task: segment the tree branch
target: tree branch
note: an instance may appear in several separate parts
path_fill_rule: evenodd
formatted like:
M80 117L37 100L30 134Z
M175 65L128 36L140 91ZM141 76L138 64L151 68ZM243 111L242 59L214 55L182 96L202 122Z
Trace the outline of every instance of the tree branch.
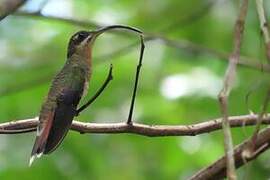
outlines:
M0 3L0 21L10 14L17 10L18 8L26 2L26 0L1 0Z
M270 40L268 27L264 9L263 4L263 0L256 0L256 4L258 16L259 16L260 26L265 42L266 55L269 65L270 63ZM262 109L259 115L258 122L257 120L257 124L255 127L254 133L252 137L251 136L252 141L251 148L251 152L254 152L254 147L256 143L257 138L260 128L262 117L266 114L268 106L270 99L270 83L268 86L268 91L266 92L266 96L264 102L262 106Z
M222 128L222 118L216 119L200 123L188 125L147 125L138 123L128 124L126 122L118 123L90 123L75 121L72 122L71 130L76 131L82 133L95 133L102 134L106 133L111 134L127 133L153 137L166 136L193 136L205 133L213 132ZM32 118L34 119L29 119L13 121L4 123L0 123L0 134L14 134L35 131L38 124L38 118ZM235 116L229 117L229 122L232 127L243 127L248 126L255 125L258 118L257 115L244 115L240 116ZM269 116L263 118L262 124L270 124L270 113Z
M235 161L235 165L237 169L238 168L244 165L248 162L255 159L261 154L268 149L269 149L270 145L270 128L266 128L258 134L258 137L255 146L255 152L257 153L253 153L252 156L246 154L250 152L245 151L252 142L252 139L247 140L242 143L235 148L233 153ZM215 179L222 179L226 177L226 169L227 171L226 164L226 159L224 155L223 157L218 160L207 167L201 170L196 174L191 177L190 180L196 180Z
M256 0L256 3L257 11L260 23L260 28L264 38L266 50L266 54L268 62L269 64L270 62L270 35L268 27L267 18L266 20L265 12L263 4L263 0Z
M164 36L145 32L145 42L158 39L165 43L168 46L177 49L183 49L188 50L192 52L195 52L193 51L204 53L218 57L220 60L224 60L228 61L229 53L224 52L209 48L203 46L186 40L173 40ZM59 22L66 23L72 25L74 25L85 28L99 28L104 26L91 21L89 21L79 20L71 18L63 17L59 17L51 15L44 15L39 13L23 12L17 12L12 15L24 17L34 18ZM259 60L251 58L246 57L242 56L244 57L240 57L239 65L240 65L253 69L262 70L268 72L270 72L270 66L266 64L261 64L256 62L260 62ZM129 52L129 49L133 47L138 45L139 41L137 41L137 42L130 45L114 52L108 55L102 56L103 57L98 57L98 59L102 59L113 56L128 52Z
M86 123L77 121L73 121L71 128L71 130L81 133L90 133L105 134L103 133L112 134L116 134L127 133L134 134L151 137L180 136L193 136L201 134L213 132L222 129L222 118L212 120L200 123L189 125L148 125L136 123L130 124L125 123L127 122L119 123ZM249 152L246 152L247 146L251 143L250 139L241 144L235 148L234 153L235 162L236 168L240 167L245 164L245 163L254 159L268 148L269 148L270 138L270 129L268 128L259 133L258 136L255 147L255 153L251 156L245 154ZM38 118L34 118L32 119L28 119L8 122L0 124L0 134L16 134L30 132L35 131L38 124ZM193 176L192 175L191 180L206 179L218 179L226 177L226 160L225 156L224 156L206 168L203 169ZM243 115L241 116L235 116L229 117L229 122L231 127L243 127L255 125L258 119L258 115ZM270 124L270 113L268 116L263 118L262 124Z
M234 48L232 53L230 57L229 58L229 62L226 73L224 79L224 83L223 88L220 93L219 96L220 107L222 114L223 118L222 127L223 125L224 143L224 147L226 156L227 170L227 176L229 180L236 180L237 178L235 171L235 165L233 153L233 142L231 133L230 128L228 108L228 98L230 94L231 89L233 85L236 74L237 64L239 63L240 55L240 51L242 40L244 30L245 20L247 14L248 4L248 0L243 0L240 9L235 25L234 36Z

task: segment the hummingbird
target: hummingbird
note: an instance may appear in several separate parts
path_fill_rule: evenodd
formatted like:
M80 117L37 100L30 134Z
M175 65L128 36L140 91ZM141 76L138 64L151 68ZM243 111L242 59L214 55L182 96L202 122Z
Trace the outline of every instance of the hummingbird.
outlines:
M141 31L128 26L118 25L111 25L113 26L108 26L95 31L80 31L74 34L69 40L67 52L67 60L63 67L53 80L46 99L41 108L39 119L39 123L37 129L37 133L34 145L31 154L29 165L30 167L36 157L41 157L41 155L51 153L60 145L71 126L73 118L79 114L87 105L83 106L77 110L77 107L81 99L86 93L88 89L88 84L91 76L92 68L92 48L97 37L105 31L116 28L121 28L130 30L141 34ZM131 111L134 103L135 95L133 95ZM134 86L137 87L137 81ZM134 90L135 94L136 88Z
M39 119L39 124L37 128L37 136L32 151L29 165L31 165L35 158L39 157L43 154L48 154L52 152L60 145L67 133L72 123L73 118L77 115L77 106L81 98L86 94L88 87L88 83L91 76L92 64L92 50L93 44L96 38L102 31L79 31L72 36L68 44L67 57L66 63L53 80L47 97L41 108Z

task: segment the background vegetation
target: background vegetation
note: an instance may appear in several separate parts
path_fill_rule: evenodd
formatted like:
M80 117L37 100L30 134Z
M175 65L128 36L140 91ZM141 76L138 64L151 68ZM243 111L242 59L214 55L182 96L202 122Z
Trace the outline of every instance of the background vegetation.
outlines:
M81 134L71 131L59 149L49 156L45 156L35 162L30 169L27 165L35 134L0 135L0 179L118 179L185 179L223 155L223 137L221 131L193 137L175 137L149 138L133 135L109 135ZM217 96L222 86L222 80L228 63L220 57L191 47L177 48L170 46L159 38L146 43L145 54L135 111L135 121L150 124L189 124L220 117L220 113ZM134 26L146 32L184 43L193 43L222 52L232 52L233 28L239 7L238 1L218 1L140 0L133 1L117 0L76 0L49 0L40 12L45 16L51 15L95 22L102 25L115 24L124 24ZM65 62L67 43L72 34L81 29L93 30L95 27L83 28L75 25L33 16L13 15L1 21L0 30L0 122L37 117L41 105L47 93L52 78ZM106 76L111 61L114 65L114 79L102 96L76 119L87 122L126 122L139 50L139 46L135 46L122 53L112 53L135 42L137 37L107 33L98 40L93 53L93 74L87 99L99 88ZM239 66L236 84L230 98L229 105L230 116L247 114L251 111L258 112L265 96L267 72ZM247 18L242 50L242 54L252 59L261 59L256 63L265 63L265 58L263 40L260 34L259 25L254 1L251 1ZM269 152L266 152L255 161L237 171L241 179L269 179ZM232 130L234 142L236 145L248 137L254 128L241 127ZM21 10L29 12L37 12L43 1L27 1ZM252 91L249 101L245 101L246 95ZM266 0L266 9L270 9L270 3Z

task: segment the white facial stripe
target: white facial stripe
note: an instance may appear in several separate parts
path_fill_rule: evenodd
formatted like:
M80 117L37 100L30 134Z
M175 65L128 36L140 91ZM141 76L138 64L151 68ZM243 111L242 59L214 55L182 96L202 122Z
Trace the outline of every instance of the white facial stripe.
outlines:
M77 40L79 35L77 33L77 35L73 37L73 40Z
M83 42L79 44L84 45L85 45L89 39L90 37L91 39L91 35L90 35L82 41Z

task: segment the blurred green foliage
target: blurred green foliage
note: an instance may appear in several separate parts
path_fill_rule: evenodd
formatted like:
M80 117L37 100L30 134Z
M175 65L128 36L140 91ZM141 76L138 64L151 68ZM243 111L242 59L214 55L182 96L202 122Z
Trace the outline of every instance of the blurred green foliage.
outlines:
M35 133L15 135L0 135L0 179L115 179L119 180L130 179L185 179L223 155L223 137L221 131L194 137L174 137L152 138L124 134L116 135L103 135L87 134L83 135L71 131L57 151L36 161L30 169L27 165L34 139ZM146 43L146 50L135 110L135 117L136 121L148 124L189 124L219 117L220 113L216 96L221 86L224 73L227 65L226 61L222 61L217 57L201 53L168 47L161 40L154 40ZM188 1L170 0L139 0L133 1L117 0L51 0L43 7L42 14L68 17L105 24L123 24L130 25L151 33L161 34L174 40L188 40L206 47L230 53L232 46L233 28L239 6L237 2L229 1L206 1L192 0ZM47 93L52 78L65 62L67 44L70 36L78 30L85 29L74 25L38 18L19 16L9 16L0 23L0 118L1 122L38 116L40 107ZM94 67L88 96L83 102L87 99L99 88L106 76L111 61L114 65L114 79L101 97L90 108L83 112L77 120L88 122L116 122L125 121L127 117L135 71L139 50L139 45L118 56L113 56L102 59L97 57L111 53L136 41L136 37L108 33L97 40L94 50ZM266 73L239 66L236 85L231 94L229 105L230 115L248 114L250 110L258 113L266 91ZM250 4L242 51L243 55L260 59L258 63L265 62L264 49L254 4ZM244 179L264 179L269 178L269 154L267 152L249 165L238 170L239 176ZM239 143L250 135L252 128L243 127L233 129L234 144ZM22 9L31 12L38 9L40 1L31 0ZM245 100L246 94L257 85L247 104ZM173 89L174 96L168 92L175 86L178 81L181 89ZM168 83L169 77L175 77L173 83Z

